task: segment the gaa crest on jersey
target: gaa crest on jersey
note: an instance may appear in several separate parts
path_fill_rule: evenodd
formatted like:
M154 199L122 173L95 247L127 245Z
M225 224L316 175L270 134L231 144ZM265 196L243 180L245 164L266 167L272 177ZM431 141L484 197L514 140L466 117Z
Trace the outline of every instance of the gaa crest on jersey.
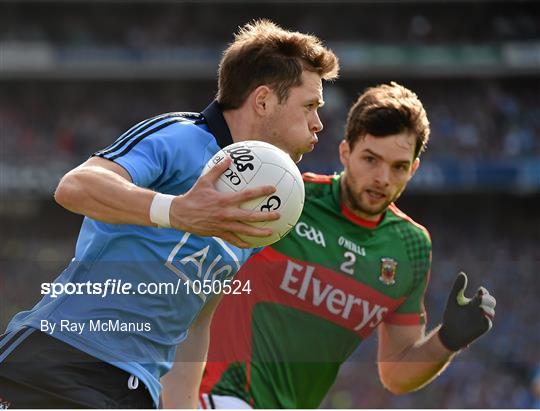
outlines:
M395 282L395 278L398 264L396 260L392 258L383 257L381 260L381 266L379 280L387 285L393 285Z

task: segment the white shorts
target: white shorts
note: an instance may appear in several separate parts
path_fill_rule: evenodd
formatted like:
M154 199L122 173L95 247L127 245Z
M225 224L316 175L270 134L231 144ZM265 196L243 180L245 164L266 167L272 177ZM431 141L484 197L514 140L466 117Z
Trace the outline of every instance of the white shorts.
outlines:
M209 394L201 394L199 397L199 403L198 408L201 409L253 409L250 405L243 400L236 397L230 396L225 396Z

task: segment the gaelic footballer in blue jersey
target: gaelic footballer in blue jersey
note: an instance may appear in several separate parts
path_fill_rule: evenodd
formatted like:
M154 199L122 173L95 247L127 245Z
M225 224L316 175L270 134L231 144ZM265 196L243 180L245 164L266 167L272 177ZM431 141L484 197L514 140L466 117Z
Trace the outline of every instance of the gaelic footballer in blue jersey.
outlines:
M322 81L335 78L338 71L337 57L315 37L285 30L268 21L257 21L242 27L220 61L218 99L200 113L168 113L145 120L131 128L108 147L95 153L90 159L64 176L56 191L55 200L68 210L85 216L76 246L75 257L53 284L112 283L149 284L202 281L209 278L220 280L230 279L254 252L236 235L265 236L271 234L271 229L257 228L245 223L278 219L278 213L241 210L241 202L273 193L275 187L260 187L233 194L218 193L213 182L230 166L230 159L219 164L204 176L200 177L203 166L217 151L233 142L256 139L271 143L285 150L296 161L313 149L322 126L317 110L323 104ZM48 294L31 310L18 313L8 325L7 333L0 341L0 383L3 397L15 407L30 408L34 406L76 408L81 405L100 408L146 408L158 406L161 390L160 380L171 368L175 360L183 364L174 368L183 380L184 407L195 407L202 368L208 345L208 330L211 314L219 298L212 294L192 293L185 287L177 287L174 293L157 294L133 292L102 295L90 293L64 293L54 296ZM39 329L44 322L61 324L63 320L76 325L98 320L103 324L148 324L148 327L127 327L125 332L97 330L82 326L77 332L59 328L49 335Z

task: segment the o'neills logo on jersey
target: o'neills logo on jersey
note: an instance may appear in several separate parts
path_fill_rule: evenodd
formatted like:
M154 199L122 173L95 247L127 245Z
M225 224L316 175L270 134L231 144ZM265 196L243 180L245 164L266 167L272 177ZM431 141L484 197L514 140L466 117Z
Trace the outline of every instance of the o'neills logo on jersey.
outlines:
M298 236L306 238L306 239L324 247L326 247L326 242L323 233L319 230L312 227L303 222L298 222L295 227L295 231Z
M366 252L365 248L344 237L345 236L340 236L338 240L338 244L343 247L350 251L351 251L361 256L366 256Z
M322 271L318 276L314 266L304 265L288 260L280 285L280 289L302 301L293 304L293 305L355 331L369 334L382 320L389 309L375 302L377 297L364 290L368 287L352 279L322 268L318 268Z

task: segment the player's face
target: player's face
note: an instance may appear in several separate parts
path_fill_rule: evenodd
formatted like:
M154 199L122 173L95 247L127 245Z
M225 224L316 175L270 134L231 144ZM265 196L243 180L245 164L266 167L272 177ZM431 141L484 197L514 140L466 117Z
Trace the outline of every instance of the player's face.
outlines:
M414 159L415 139L414 135L404 132L395 135L378 138L368 134L363 138L358 140L352 150L345 140L340 145L340 159L345 169L345 173L342 183L342 197L348 207L362 217L369 220L377 220L387 207L399 197L412 177L419 165L419 159Z
M268 137L267 141L277 146L287 152L295 162L299 162L303 154L312 151L318 140L317 133L324 129L318 114L318 108L323 105L322 84L320 76L315 72L304 71L302 75L302 86L290 88L287 100L275 104L272 114L267 118L264 125L265 133Z

